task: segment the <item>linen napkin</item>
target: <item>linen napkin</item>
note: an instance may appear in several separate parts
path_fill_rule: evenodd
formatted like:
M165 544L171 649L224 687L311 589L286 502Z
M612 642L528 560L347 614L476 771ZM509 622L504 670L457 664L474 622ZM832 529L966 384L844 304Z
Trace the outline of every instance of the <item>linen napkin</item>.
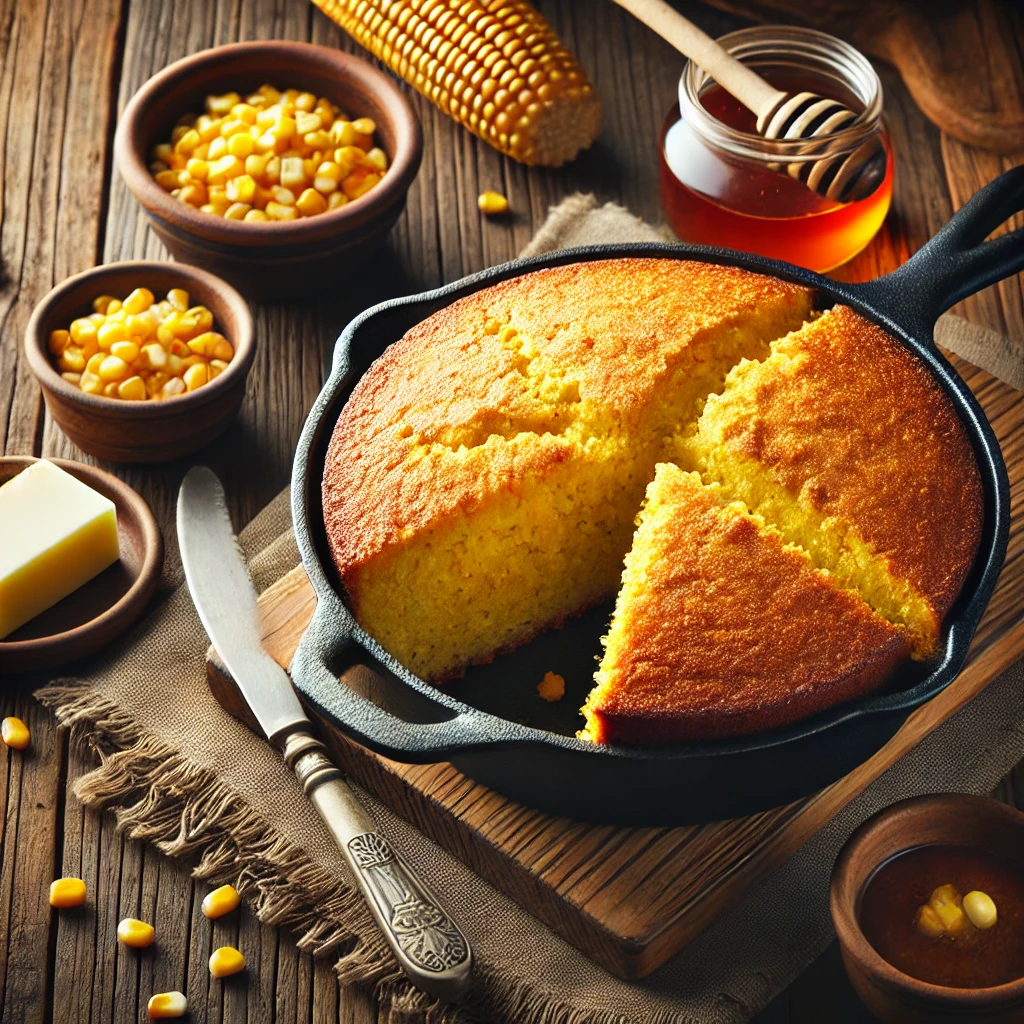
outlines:
M372 985L391 1020L526 1022L530 1024L681 1024L698 1021L731 1024L749 1019L824 949L832 937L827 901L829 874L838 850L854 828L874 811L906 796L935 791L988 792L1024 754L1024 666L1016 665L885 773L780 868L668 963L641 982L627 983L603 971L366 793L360 794L382 829L448 905L473 942L476 964L473 989L461 1006L441 1005L411 987L399 973L328 834L277 753L219 708L206 687L204 665L207 640L185 587L181 586L82 680L60 680L38 694L78 741L92 743L101 764L77 783L76 793L90 808L110 807L128 835L152 842L167 855L195 857L197 877L234 884L262 920L295 929L301 949L334 956L342 985ZM526 253L596 241L657 240L661 234L616 206L598 207L592 197L573 197L555 209ZM286 494L279 495L240 536L257 589L264 589L298 563Z

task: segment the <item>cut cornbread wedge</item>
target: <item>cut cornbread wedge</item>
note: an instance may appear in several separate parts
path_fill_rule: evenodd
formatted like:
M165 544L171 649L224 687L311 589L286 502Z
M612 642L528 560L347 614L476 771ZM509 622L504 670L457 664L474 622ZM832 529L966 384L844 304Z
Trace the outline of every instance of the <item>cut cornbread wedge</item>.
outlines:
M889 335L847 307L838 306L771 346L771 355L762 362L738 364L729 374L722 393L708 399L694 434L683 442L683 461L780 530L786 539L801 546L843 586L856 590L873 608L906 631L915 659L933 654L943 618L958 594L976 555L983 521L981 480L967 436L950 402L923 366Z
M852 592L839 587L800 548L787 544L780 533L737 503L722 504L721 490L670 464L660 464L650 485L624 573L596 684L582 710L587 723L580 737L598 743L647 743L721 738L746 734L787 724L874 689L909 655L903 634Z
M810 312L809 294L799 286L732 268L667 259L626 259L589 262L537 272L477 292L425 320L389 349L365 374L340 416L328 453L323 488L325 532L356 619L388 652L424 679L444 680L613 593L646 484L678 423L694 419L706 395L720 389L726 373L739 359L766 357L771 340L799 326Z

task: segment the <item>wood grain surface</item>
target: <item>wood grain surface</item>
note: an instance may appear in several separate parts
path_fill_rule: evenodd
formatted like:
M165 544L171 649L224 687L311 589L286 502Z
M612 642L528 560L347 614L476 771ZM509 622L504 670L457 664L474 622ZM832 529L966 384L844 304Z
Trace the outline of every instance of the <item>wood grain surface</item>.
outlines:
M117 835L111 818L83 810L68 792L71 783L95 764L91 753L74 748L29 695L47 676L0 679L2 713L24 717L34 734L29 753L1 752L0 817L0 1021L130 1022L140 1020L151 992L187 985L194 1022L369 1022L378 1018L372 998L339 989L330 963L296 953L292 936L256 922L248 911L213 924L197 910L207 885L191 880L188 866ZM99 261L164 256L110 164L110 144L117 113L146 77L180 56L208 46L248 38L292 38L356 49L335 27L303 0L0 0L0 451L86 460L49 421L21 355L21 338L31 309L54 283ZM239 422L202 454L226 482L236 523L246 522L287 483L292 452L306 411L320 387L334 338L353 313L386 296L421 290L511 257L527 242L551 205L578 188L624 204L646 219L659 219L655 139L673 99L680 65L670 49L603 0L541 0L540 5L589 72L605 102L605 128L598 145L571 166L555 171L525 169L506 160L457 127L415 93L409 95L424 125L426 156L386 252L332 292L293 306L256 306L258 352ZM879 64L898 164L895 207L881 236L840 275L859 280L893 268L924 242L975 189L1022 158L977 151L941 134L917 109L894 69ZM868 1021L846 984L834 947L758 1018L759 1024ZM146 497L163 528L168 550L162 591L181 580L173 527L173 497L189 462L182 460L158 468L106 466ZM978 323L1024 336L1024 296L1017 278L965 301L957 311ZM81 874L93 897L82 912L53 915L47 903L48 883L59 874ZM126 954L113 940L117 921L130 912L151 919L161 942L147 955ZM249 970L226 985L210 982L205 962L212 947L233 941L246 951ZM510 196L514 213L506 221L483 221L474 203L482 188L497 188ZM679 7L714 36L745 24L694 2ZM1024 805L1024 771L1001 788L1002 797ZM979 395L1000 387L978 371L962 368ZM999 395L997 415L1012 415L1015 395ZM1015 537L1021 528L1021 496L1014 495Z

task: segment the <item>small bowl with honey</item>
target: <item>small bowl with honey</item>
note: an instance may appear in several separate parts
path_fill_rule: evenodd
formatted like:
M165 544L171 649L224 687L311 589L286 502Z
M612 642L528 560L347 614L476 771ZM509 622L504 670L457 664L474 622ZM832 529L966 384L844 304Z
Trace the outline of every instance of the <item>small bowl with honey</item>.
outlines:
M363 59L328 47L281 40L236 43L205 50L174 62L145 83L130 100L119 122L114 143L115 162L127 186L143 208L154 231L176 259L214 272L244 293L264 300L291 297L332 286L358 266L381 244L405 207L407 192L419 168L422 149L421 127L407 99L389 77Z
M808 92L839 102L857 115L839 131L816 138L814 147L801 140L769 139L757 133L755 114L742 105L693 62L687 63L679 83L679 103L668 114L660 138L660 186L662 202L672 229L685 242L720 246L782 260L822 273L843 264L865 247L882 225L892 200L893 158L883 116L882 86L871 64L859 51L837 38L815 30L786 26L760 26L731 33L717 40L728 52L777 88L792 94ZM825 196L827 181L815 191L803 182L825 148L831 158L854 156L877 137L882 141L886 160L872 192L848 203Z
M831 882L831 912L848 977L868 1009L881 1020L895 1024L921 1024L939 1019L951 1023L1024 1021L1024 813L988 798L962 795L936 795L909 799L887 808L863 824L850 838L837 860Z
M225 430L237 414L245 394L247 377L255 356L254 323L247 303L233 287L203 270L169 262L129 261L95 267L59 283L35 308L26 329L25 350L29 366L41 386L48 413L68 437L84 451L99 458L122 463L156 463L184 457L205 446Z

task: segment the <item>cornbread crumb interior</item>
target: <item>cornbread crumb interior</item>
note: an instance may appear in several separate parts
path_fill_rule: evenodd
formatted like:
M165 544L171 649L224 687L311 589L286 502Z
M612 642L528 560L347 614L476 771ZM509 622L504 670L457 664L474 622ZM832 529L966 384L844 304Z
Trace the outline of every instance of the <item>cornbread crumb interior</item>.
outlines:
M666 474L689 510L713 508L754 530L756 557L798 568L804 591L874 644L874 656L833 668L839 678L786 683L799 697L774 694L767 703L799 711L879 684L910 647L917 658L933 651L941 620L963 582L980 538L980 483L968 443L953 409L923 368L883 332L847 309L812 315L810 294L800 286L727 267L665 259L594 261L537 272L477 292L430 317L389 348L360 381L339 418L328 454L324 485L325 527L350 605L361 626L401 663L424 679L444 681L609 597L624 580L596 688L587 703L587 739L607 740L595 717L626 676L615 669L630 632L631 596L644 576L639 555L629 555L639 508L652 522L660 516L654 479ZM906 463L898 464L899 444L926 470L908 507L922 516L921 530L935 532L929 509L950 466L967 525L947 536L943 576L896 511L874 500L879 478L893 475L882 501L907 507ZM906 384L903 416L889 395L859 418L851 403L879 358ZM726 723L759 721L740 714L742 686L730 686ZM691 669L668 688L700 692ZM664 558L691 559L690 535L680 549ZM704 580L705 599L717 583ZM818 629L833 633L831 618Z

